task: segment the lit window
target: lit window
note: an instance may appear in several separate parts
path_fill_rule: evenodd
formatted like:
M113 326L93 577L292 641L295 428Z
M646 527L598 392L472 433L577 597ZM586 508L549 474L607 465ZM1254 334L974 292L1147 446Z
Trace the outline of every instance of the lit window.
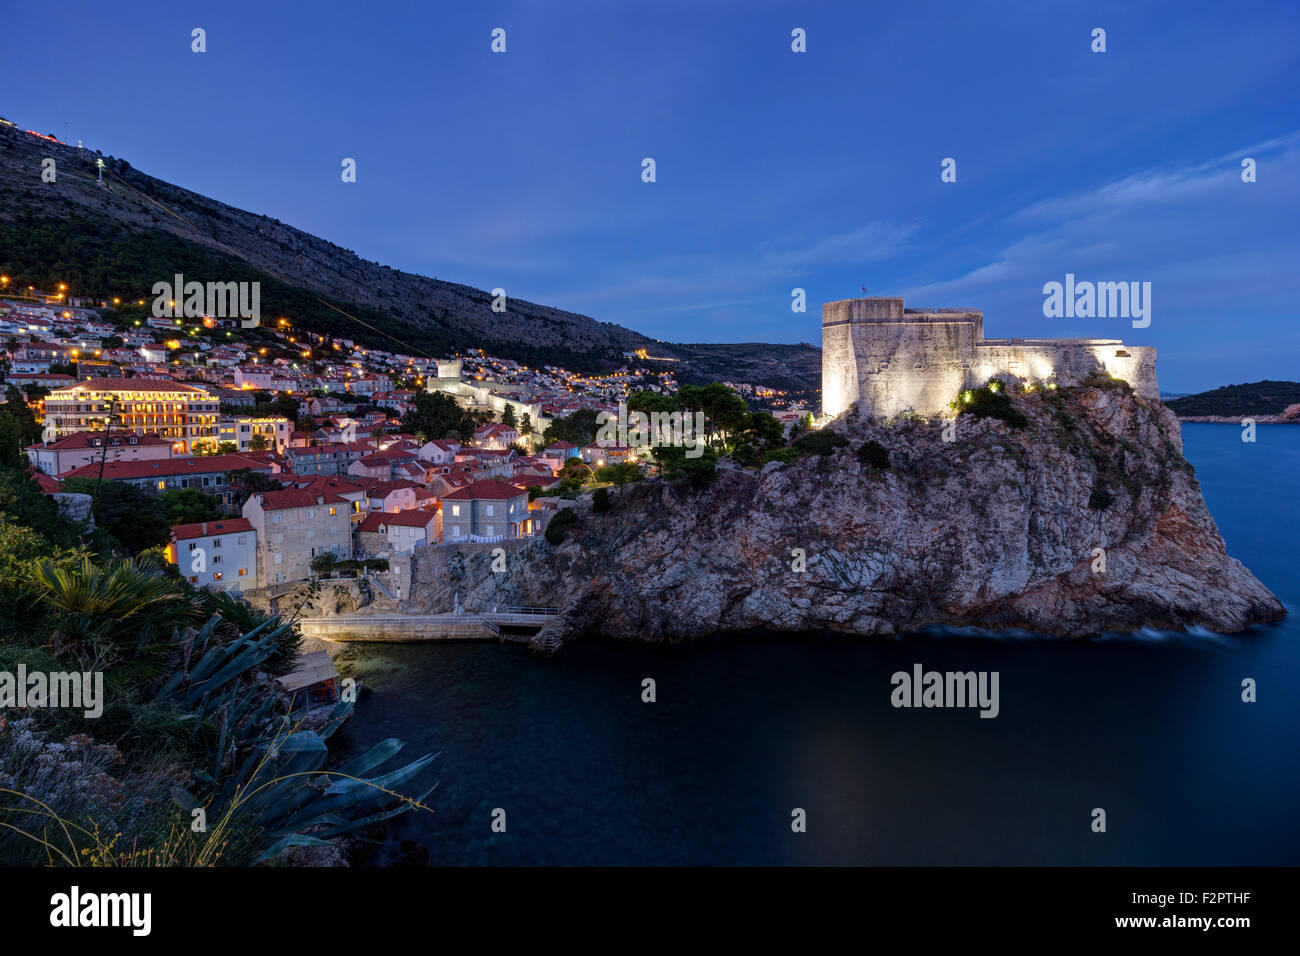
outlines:
M241 568L238 572L239 577L240 576L246 576L247 572L247 568Z
M337 508L332 506L329 510L330 516L337 516Z
M218 581L222 580L222 572L213 572L213 580Z

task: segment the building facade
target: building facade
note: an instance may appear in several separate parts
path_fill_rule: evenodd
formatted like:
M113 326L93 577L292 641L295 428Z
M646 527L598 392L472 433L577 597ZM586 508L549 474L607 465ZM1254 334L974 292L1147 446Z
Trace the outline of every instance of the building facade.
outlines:
M255 436L262 436L263 449L282 453L289 447L292 424L288 418L277 416L264 417L238 416L222 419L218 422L216 442L235 442L241 452L250 451Z
M350 559L353 553L352 516L364 511L364 504L334 493L316 492L310 489L287 489L253 494L243 506L243 515L257 532L258 550L257 566L259 587L306 580L311 576L311 560L328 553L341 560Z
M78 432L52 442L32 445L26 449L29 460L36 469L48 475L57 476L76 468L103 460L108 462L161 460L172 458L172 443L155 436L148 435L83 432Z
M269 476L278 472L277 466L254 459L231 454L214 456L189 456L150 461L109 461L101 465L97 460L64 473L61 478L87 478L99 481L102 472L102 480L133 484L153 495L160 495L172 489L197 489L218 499L227 508L232 507L240 492L231 485L231 472L246 470Z
M493 479L484 479L445 495L442 500L443 540L447 543L461 541L496 541L530 536L533 532L532 516L529 511L528 493L525 489Z
M152 434L169 441L178 455L191 453L194 442L216 438L219 407L218 399L205 389L169 380L97 378L54 390L45 399L44 441L48 443L80 431L104 429L110 422L114 431L129 431L139 435Z
M194 586L231 591L240 591L257 587L257 552L256 533L250 522L242 517L174 526L168 551L169 559Z

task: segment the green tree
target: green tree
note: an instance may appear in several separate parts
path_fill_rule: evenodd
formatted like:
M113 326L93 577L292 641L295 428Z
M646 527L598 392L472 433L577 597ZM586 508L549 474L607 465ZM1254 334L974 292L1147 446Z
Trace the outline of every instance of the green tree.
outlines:
M5 389L6 402L0 412L9 417L16 423L20 439L25 446L41 440L42 428L36 421L34 414L28 404L28 397L19 389L11 385Z
M835 449L846 446L850 443L843 435L830 429L821 430L808 432L795 441L794 446L801 450L823 456L832 454Z
M775 447L782 444L784 439L784 427L781 422L768 412L760 411L751 413L742 430L743 437L759 447Z
M530 415L529 413L525 412L522 416L518 429L521 435L531 435L533 431L533 426Z
M218 499L195 488L169 490L159 498L164 516L169 525L186 524L220 519L223 515L223 509Z
M96 525L112 536L126 552L133 555L168 542L170 538L170 528L158 499L152 497L134 485L125 482L107 481L98 484L92 477L67 478L63 483L63 491L94 495L93 510Z
M548 445L563 440L579 447L591 445L595 440L598 430L597 419L600 413L597 409L581 409L566 416L556 419L548 425L543 434L544 443Z
M404 432L423 435L431 441L449 438L467 441L472 437L475 425L473 417L469 415L447 394L440 392L419 392L415 397L414 407L401 418L401 427Z
M575 510L571 508L566 508L558 511L550 520L543 534L547 542L553 546L557 546L565 540L569 531L573 529L578 523L578 516Z
M268 447L268 442L264 434L260 433L254 433L251 437L249 443L249 449L252 451L265 451Z
M247 468L232 470L228 475L228 486L233 493L233 502L240 509L253 493L281 490L284 486L265 473Z
M629 396L627 403L629 411L640 411L647 414L654 412L669 413L679 409L678 400L676 396L648 391L638 391Z
M858 460L879 470L884 470L890 468L890 462L888 450L878 442L874 440L868 440L861 445L858 450Z
M22 449L20 426L12 417L0 413L0 466L17 470L25 467L27 460Z
M515 408L512 404L506 403L503 410L501 420L502 424L512 428L516 427L517 423Z
M687 457L685 448L677 446L657 446L652 449L652 454L659 466L661 475L667 479L688 478L693 486L700 487L710 484L716 475L717 454L713 449L705 448L702 454L694 458Z

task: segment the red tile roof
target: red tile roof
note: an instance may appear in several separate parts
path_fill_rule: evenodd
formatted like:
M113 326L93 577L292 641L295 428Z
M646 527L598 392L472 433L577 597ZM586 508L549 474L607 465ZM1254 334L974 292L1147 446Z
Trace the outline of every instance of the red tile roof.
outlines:
M493 479L484 479L475 482L467 487L458 489L444 496L446 499L461 500L506 500L528 495L525 489Z
M99 391L174 391L206 394L206 390L195 386L166 379L150 379L138 377L134 378L102 378L81 382L65 389L87 389Z
M44 450L65 450L95 447L103 447L91 444L91 439L102 439L105 433L96 431L80 431L48 443L32 446ZM121 432L108 436L113 440L118 440L118 444L110 443L110 447L167 446L172 443L155 435L146 434L137 436L126 432Z
M427 527L436 519L436 512L419 509L409 509L395 513L371 512L357 527L357 531L368 532L378 532L383 525L394 525L406 527Z
M176 540L183 540L214 535L249 532L254 530L249 520L244 518L230 518L218 520L172 526L172 537Z
M337 476L313 476L304 489L319 493L326 493L344 495L364 493L365 489L365 483L374 479L362 479L344 478Z
M211 456L186 456L144 461L108 461L103 464L103 478L110 480L128 480L144 478L162 478L186 474L213 474L245 469L268 471L271 465L237 453ZM92 462L69 471L60 476L65 479L71 477L98 477L100 462Z
M309 508L316 506L345 503L350 504L349 500L338 494L323 491L319 492L309 487L304 489L291 489L263 492L256 495L264 512Z

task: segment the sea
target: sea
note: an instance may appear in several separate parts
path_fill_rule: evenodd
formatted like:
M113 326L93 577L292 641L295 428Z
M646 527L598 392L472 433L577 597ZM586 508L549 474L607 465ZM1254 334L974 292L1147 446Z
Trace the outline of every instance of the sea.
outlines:
M1253 444L1233 425L1184 424L1185 451L1229 550L1282 599L1292 616L1238 635L1148 631L1079 640L972 631L939 631L885 639L824 635L726 635L671 647L585 640L546 660L517 645L482 642L348 645L338 663L368 688L334 745L351 755L392 736L406 742L401 758L439 754L421 780L438 785L422 809L397 817L372 858L377 864L486 865L1297 865L1300 859L1300 588L1295 556L1300 538L1300 426L1259 426ZM895 708L893 674L923 670L998 673L998 716L981 718L979 708ZM1243 700L1245 681L1253 682L1254 701Z

